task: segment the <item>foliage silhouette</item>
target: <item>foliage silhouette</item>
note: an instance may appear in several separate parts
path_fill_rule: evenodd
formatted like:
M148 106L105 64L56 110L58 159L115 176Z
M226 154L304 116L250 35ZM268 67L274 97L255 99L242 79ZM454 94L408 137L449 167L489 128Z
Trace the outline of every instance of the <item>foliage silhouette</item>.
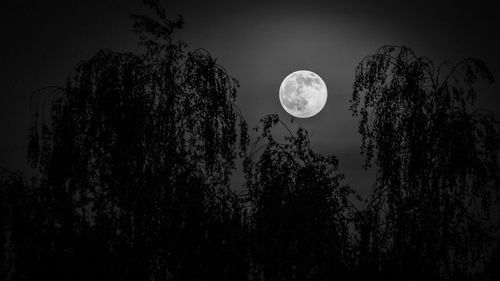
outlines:
M355 115L360 115L359 131L362 136L362 152L366 154L366 167L374 159L377 166L377 183L373 189L372 198L367 207L359 216L358 230L360 234L359 252L361 272L365 272L364 278L371 281L375 275L382 279L407 280L458 280L474 276L484 270L484 265L492 254L489 247L495 231L490 219L491 203L498 203L499 183L498 151L500 143L500 134L497 121L491 113L471 108L476 97L474 83L480 78L492 83L493 77L482 61L474 59L467 59L455 65L445 74L445 66L437 67L427 58L417 56L410 48L385 46L361 61L356 70L351 109Z
M57 88L47 94L43 91L33 94L33 125L29 154L31 163L40 169L42 176L40 188L52 196L45 203L55 209L48 216L47 228L57 249L46 251L52 254L50 267L34 266L28 278L75 279L75 272L83 279L149 280L235 280L242 279L244 254L240 249L242 216L235 193L231 190L229 178L234 167L238 137L236 126L244 123L235 104L237 82L203 49L186 52L187 43L174 40L174 33L183 26L182 18L169 21L164 10L152 1L158 21L146 16L134 15L134 27L146 52L140 55L104 50L80 64L64 88ZM50 119L42 115L50 110ZM40 103L43 93L45 100ZM246 132L242 131L244 141Z
M253 280L327 280L334 279L349 280L353 278L351 270L352 264L350 253L352 247L349 230L353 210L348 197L353 193L349 186L341 184L344 176L338 172L338 161L333 155L325 156L314 152L309 145L308 133L300 126L294 134L275 114L265 116L254 130L261 132L244 163L251 208L251 222L252 244L251 251ZM282 143L275 139L271 133L271 129L279 123L289 132ZM253 161L260 149L264 149L257 161Z

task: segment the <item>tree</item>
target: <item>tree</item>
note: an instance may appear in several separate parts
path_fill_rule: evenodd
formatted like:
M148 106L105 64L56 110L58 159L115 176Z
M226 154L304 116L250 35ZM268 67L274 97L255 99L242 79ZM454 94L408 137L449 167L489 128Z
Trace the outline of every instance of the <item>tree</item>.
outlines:
M326 280L339 278L343 280L351 280L351 260L349 255L351 244L348 226L352 209L348 198L353 192L349 186L341 184L344 176L338 172L338 161L333 155L325 156L315 152L309 146L309 138L306 130L301 127L294 133L275 115L268 115L261 119L260 124L255 130L261 133L246 159L244 164L249 195L252 243L252 280ZM270 130L278 124L282 125L289 133L282 143L273 137ZM259 155L258 161L252 160Z
M175 32L183 27L182 17L171 21L156 1L144 1L156 11L157 20L147 16L134 15L134 27L146 52L142 54L122 53L104 50L79 65L65 87L51 87L35 92L32 99L33 123L29 153L31 163L39 169L42 175L40 187L50 194L48 209L52 234L50 243L54 245L52 264L42 273L33 271L31 277L58 279L203 280L241 280L244 254L240 245L242 216L237 196L230 188L229 178L235 165L238 137L237 126L245 124L235 104L237 84L205 49L186 52L187 44L174 38ZM246 130L241 132L241 140L246 139Z
M479 80L494 81L484 62L476 59L466 59L454 65L448 72L445 66L437 67L426 57L418 57L411 48L386 46L363 59L357 67L351 102L351 109L354 115L360 115L359 130L362 136L362 153L366 154L366 167L374 160L377 167L377 181L372 194L372 200L362 215L358 227L360 234L360 251L364 256L364 264L377 273L380 267L383 278L391 277L400 280L457 280L480 273L491 254L488 245L492 229L489 216L492 203L498 202L499 181L498 153L500 142L499 122L490 112L472 108L477 94L473 84Z

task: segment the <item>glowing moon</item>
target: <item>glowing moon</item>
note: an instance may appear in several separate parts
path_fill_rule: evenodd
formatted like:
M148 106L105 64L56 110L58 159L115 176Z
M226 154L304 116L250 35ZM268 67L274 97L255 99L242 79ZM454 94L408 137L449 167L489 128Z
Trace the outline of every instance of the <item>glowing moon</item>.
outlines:
M279 96L281 104L287 113L299 118L308 118L313 116L320 112L326 103L327 97L327 90L326 85L319 75L307 70L299 70L288 75L283 81L280 87Z

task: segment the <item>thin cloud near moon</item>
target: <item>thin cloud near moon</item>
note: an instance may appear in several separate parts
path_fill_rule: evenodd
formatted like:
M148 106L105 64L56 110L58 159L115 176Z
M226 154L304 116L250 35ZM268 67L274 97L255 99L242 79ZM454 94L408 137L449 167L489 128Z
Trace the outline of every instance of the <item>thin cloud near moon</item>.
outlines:
M280 87L279 96L281 104L287 113L299 118L308 118L313 116L320 112L326 103L327 97L327 90L326 85L319 75L307 70L299 70L288 75L283 81Z

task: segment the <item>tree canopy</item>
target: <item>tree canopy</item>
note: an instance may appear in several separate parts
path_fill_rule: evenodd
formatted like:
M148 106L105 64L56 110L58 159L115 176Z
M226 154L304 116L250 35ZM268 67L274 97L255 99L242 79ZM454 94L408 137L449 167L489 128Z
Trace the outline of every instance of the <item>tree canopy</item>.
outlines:
M322 280L338 278L345 280L352 280L351 239L349 228L354 210L349 197L354 193L350 187L342 183L344 175L338 172L338 159L332 155L326 156L315 152L310 148L308 132L300 126L295 133L274 113L262 118L255 130L260 133L245 161L245 169L251 209L250 224L253 239L251 248L254 280ZM272 135L270 130L277 125L283 126L289 134L281 141ZM253 157L259 160L252 161Z
M500 143L499 121L489 112L473 108L473 104L477 94L473 84L479 80L493 81L492 75L481 60L468 58L448 68L444 66L437 67L427 57L418 57L411 48L386 46L381 48L361 61L356 70L351 105L352 114L360 116L359 131L362 137L361 151L366 155L366 167L374 160L377 168L377 183L373 191L373 199L361 224L362 234L363 255L371 253L370 259L390 277L406 280L412 276L428 280L443 278L447 280L456 280L480 270L491 253L489 249L492 232L490 214L492 203L498 203L499 183L498 151Z
M236 195L230 188L230 175L235 166L238 144L238 125L245 123L235 103L237 83L203 48L188 52L186 42L175 40L174 33L184 25L181 17L170 21L161 7L154 5L157 19L134 14L134 27L146 52L142 54L122 53L104 50L79 64L74 75L69 78L66 86L35 93L32 100L33 120L30 149L30 162L42 172L41 187L52 196L47 204L55 209L47 216L48 229L58 235L47 237L60 246L61 250L52 251L57 261L51 269L36 268L50 275L74 267L93 278L100 278L100 267L104 267L109 278L139 280L151 279L186 280L240 279L238 263L242 258L237 249L240 242L238 234L241 216ZM245 141L246 131L242 130L241 140Z

